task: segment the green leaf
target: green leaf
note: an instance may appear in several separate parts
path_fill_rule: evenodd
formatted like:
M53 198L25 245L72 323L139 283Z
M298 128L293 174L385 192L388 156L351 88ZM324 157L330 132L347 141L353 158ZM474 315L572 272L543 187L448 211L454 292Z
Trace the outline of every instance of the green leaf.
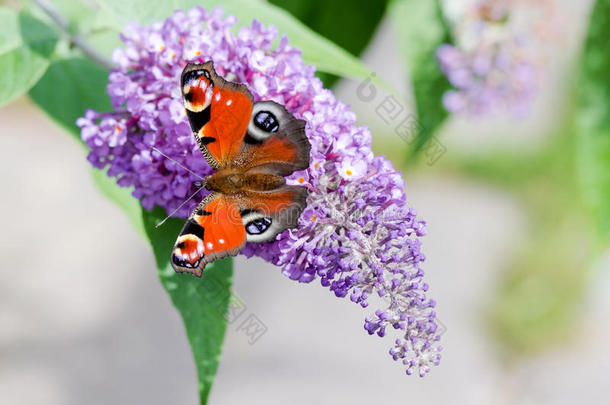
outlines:
M85 0L52 0L51 2L63 18L65 18L68 23L68 30L74 34L80 34L87 33L90 27L94 25L98 18L99 14L99 10L95 7L93 2Z
M113 50L122 45L114 18L100 8L95 2L87 0L47 0L53 9L67 24L67 31L74 36L78 36L101 55L110 61ZM64 34L64 30L58 26L55 20L33 0L23 0L25 10L55 29L60 34ZM66 58L73 57L87 57L81 49L64 40L61 47L56 48L56 57Z
M198 374L200 399L201 404L206 403L218 366L227 323L226 317L231 293L232 275L232 259L228 258L208 264L201 279L187 274L177 274L171 266L169 260L174 242L184 223L183 220L172 218L165 222L163 226L156 229L155 225L165 217L165 211L158 207L152 211L143 211L143 221L147 235L152 245L161 281L183 319L194 356Z
M82 58L59 59L53 62L38 83L30 90L29 94L33 101L54 120L80 140L80 130L76 125L76 120L84 115L85 109L92 109L98 111L111 111L111 104L106 89L108 81L108 71L100 67L90 60Z
M0 24L2 28L0 32L0 83L0 106L6 104L29 90L39 79L44 73L49 65L49 59L55 48L57 41L57 37L54 31L41 21L24 12L19 12L6 8L0 8Z
M55 60L40 80L29 92L31 99L56 122L70 133L79 142L84 145L80 137L80 130L76 125L76 120L83 115L85 110L89 108L99 111L110 111L111 105L106 90L108 78L108 71L99 67L90 60L81 58ZM101 192L124 211L136 229L144 236L144 231L141 219L141 207L139 201L131 196L131 189L119 187L116 183L116 179L108 177L104 171L92 169L93 177Z
M319 34L332 41L353 55L358 55L365 49L385 12L387 0L372 1L368 0L336 0L332 1L322 0L311 0L307 1L295 0L270 0L271 3L288 11L308 27ZM330 87L336 80L337 76L325 74L318 74L324 82L326 87Z
M388 12L393 20L398 36L398 41L402 50L406 63L410 70L419 124L419 133L416 139L414 151L419 151L431 138L448 115L442 103L443 94L452 87L442 72L436 58L436 50L442 44L451 42L451 36L443 16L438 0L391 0Z
M120 39L120 33L115 29L103 28L93 32L86 37L87 43L103 56L107 58L110 62L112 59L112 54L114 50L124 45Z
M339 76L357 79L365 79L371 75L371 71L355 57L348 52L322 36L317 34L285 11L268 3L258 0L135 0L127 2L123 0L99 0L100 5L115 18L117 29L121 30L127 22L136 21L142 24L147 24L165 19L176 9L187 10L197 5L201 5L208 10L220 5L227 13L236 16L238 20L238 26L250 25L253 19L275 26L281 34L286 34L293 45L301 50L305 61L316 66L319 70ZM373 77L372 82L381 88L391 88L377 77Z
M607 243L610 239L610 131L597 132L589 130L579 132L579 152L581 179L584 190L585 197L591 208L595 218L597 228L602 239Z
M608 38L610 34L610 0L597 0L592 13L584 50L582 67L579 85L579 107L577 123L579 163L582 182L585 196L593 212L600 234L605 241L610 240L610 62L608 56L610 52L610 42Z
M69 32L74 34L83 32L81 26L89 25L91 20L96 19L96 14L92 3L82 0L45 0L67 23ZM51 26L57 23L33 0L22 0L24 9L31 14Z
M187 334L193 350L199 377L199 387L201 402L205 403L211 387L216 371L226 328L225 316L228 306L232 273L232 263L230 259L219 261L207 266L201 281L189 275L177 275L169 264L171 249L184 221L171 218L160 228L154 227L165 215L165 211L159 208L151 212L142 210L139 201L131 196L130 189L120 188L114 179L109 177L102 171L94 170L94 179L103 194L119 205L128 216L137 230L148 237L153 248L161 281L184 320ZM110 111L110 103L105 89L109 73L87 59L73 58L55 61L41 80L30 92L31 98L52 118L65 128L80 141L80 132L74 121L89 107L99 111Z
M121 45L119 34L112 16L100 9L100 6L88 0L52 0L59 13L69 22L69 30L74 34L79 34L83 36L89 45L106 57L110 59L113 50Z

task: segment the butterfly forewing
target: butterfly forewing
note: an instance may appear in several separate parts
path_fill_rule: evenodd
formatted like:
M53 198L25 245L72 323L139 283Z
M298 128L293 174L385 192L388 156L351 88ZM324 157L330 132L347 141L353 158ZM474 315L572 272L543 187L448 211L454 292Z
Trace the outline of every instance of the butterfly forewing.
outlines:
M262 167L268 167L278 174L286 176L297 170L304 170L309 166L310 152L310 144L305 134L305 121L297 119L282 106L272 101L255 102L251 120L242 150L242 158L247 168Z
M202 64L188 64L182 74L182 93L187 115L197 143L211 166L216 169L228 166L230 162L239 152L249 123L252 110L252 96L246 86L226 81L216 74L212 61Z

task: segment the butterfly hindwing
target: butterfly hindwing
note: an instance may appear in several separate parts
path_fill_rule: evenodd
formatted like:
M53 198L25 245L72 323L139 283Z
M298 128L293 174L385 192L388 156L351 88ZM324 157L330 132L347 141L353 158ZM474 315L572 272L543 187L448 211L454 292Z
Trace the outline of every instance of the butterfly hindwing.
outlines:
M246 241L246 234L239 208L234 200L218 193L212 193L206 197L202 203L196 208L187 221L177 240L172 253L171 262L176 272L188 272L200 277L206 264L219 258L236 255L243 247Z
M196 140L208 163L215 169L226 167L235 157L239 153L249 124L253 106L251 94L245 85L235 83L227 81L216 73L212 60L202 64L190 63L184 68L181 78L181 89L187 115Z
M306 199L309 191L304 187L285 185L273 190L267 191L246 191L241 213L246 235L247 242L260 242L271 241L280 233L287 229L296 227L300 216L306 205Z

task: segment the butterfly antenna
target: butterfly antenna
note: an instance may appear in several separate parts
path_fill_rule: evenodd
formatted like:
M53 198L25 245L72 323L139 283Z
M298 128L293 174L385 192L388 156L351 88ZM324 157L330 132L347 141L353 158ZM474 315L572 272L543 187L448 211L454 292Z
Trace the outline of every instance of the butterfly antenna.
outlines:
M166 217L163 220L156 224L156 228L160 227L162 225L173 215L189 201L197 195L205 186L207 182L204 178L203 185L199 188L187 199L183 202Z
M157 148L153 146L151 146L152 149L160 154L166 158L172 161L179 166L190 173L199 178L204 181L204 178L186 167L179 162L165 154Z

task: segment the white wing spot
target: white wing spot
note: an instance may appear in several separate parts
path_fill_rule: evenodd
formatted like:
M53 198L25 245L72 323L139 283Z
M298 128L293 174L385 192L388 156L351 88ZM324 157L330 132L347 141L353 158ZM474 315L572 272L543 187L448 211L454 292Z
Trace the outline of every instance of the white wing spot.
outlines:
M209 241L206 245L207 249L210 250L213 248L213 244L210 242Z
M206 105L209 101L210 103L212 98L213 93L211 85L206 91L205 94Z
M216 97L216 101L219 101L221 97L220 91L218 94L217 92L215 99Z
M231 105L232 101L232 100L229 99L226 103L227 106Z
M222 239L220 239L217 241L221 244L224 244L225 243L224 239L220 238Z

